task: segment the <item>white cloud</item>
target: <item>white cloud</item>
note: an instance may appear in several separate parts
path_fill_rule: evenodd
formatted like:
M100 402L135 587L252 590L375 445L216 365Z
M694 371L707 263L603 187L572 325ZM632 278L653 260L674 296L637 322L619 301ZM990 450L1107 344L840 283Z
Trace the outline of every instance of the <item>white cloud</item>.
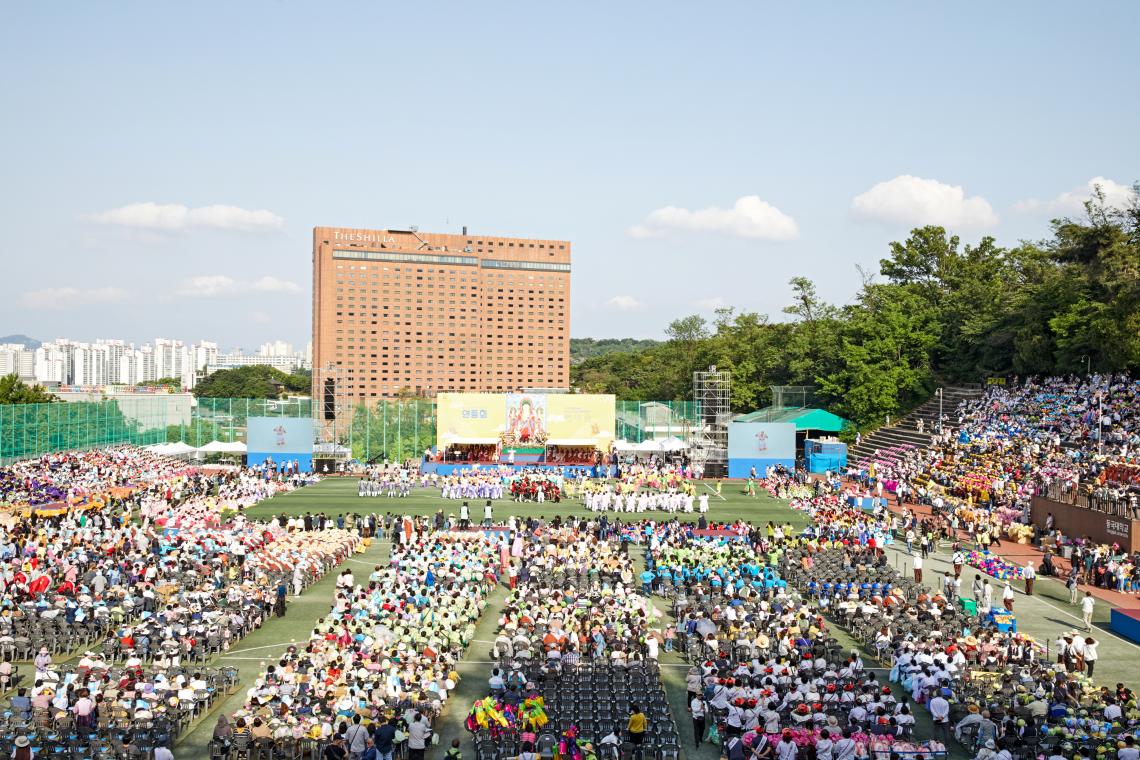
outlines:
M294 293L299 293L302 289L295 283L285 281L281 281L271 276L267 276L251 284L254 290L269 292Z
M646 305L631 296L615 296L607 301L605 306L622 311L638 311L644 309Z
M651 239L664 237L667 233L662 230L652 230L640 224L629 227L627 231L630 237L637 239Z
M1102 176L1097 176L1087 183L1062 193L1055 199L1046 203L1034 198L1013 204L1012 210L1019 213L1046 213L1050 215L1061 215L1076 214L1084 211L1084 202L1090 199L1094 192L1094 185L1099 185L1105 196L1107 205L1119 208L1125 205L1133 192L1131 186L1119 184Z
M283 218L265 209L251 211L234 206L216 205L192 209L180 204L161 205L151 202L141 202L96 214L81 215L76 218L82 222L140 228L172 230L184 230L197 227L236 230L251 232L269 232L283 228Z
M259 311L252 311L247 315L250 321L260 324L267 324L271 322L271 318L263 312Z
M72 287L48 288L22 294L19 304L22 308L46 310L51 309L66 309L92 305L120 303L129 299L130 295L126 290L109 286L102 288L83 291Z
M214 275L212 276L197 276L184 280L180 288L176 291L178 295L192 297L213 297L234 294L242 291L241 284L229 277L222 275Z
M714 297L712 298L704 299L693 302L693 305L702 310L715 310L724 306L724 300L720 297Z
M214 275L210 276L197 276L184 280L177 290L176 295L188 297L215 297L233 295L254 291L295 294L301 292L300 286L295 283L284 281L268 276L254 282L238 281L223 275Z
M962 186L951 186L932 179L924 179L908 175L902 175L886 182L881 182L852 201L851 211L856 219L901 225L924 225L931 224L954 228L987 228L998 224L998 217L989 202L981 196L965 197Z
M730 210L711 207L693 212L673 206L668 206L652 212L644 223L630 227L627 231L631 237L643 239L664 236L667 230L699 231L717 232L727 236L778 241L788 241L799 239L799 231L794 219L754 195L739 198Z

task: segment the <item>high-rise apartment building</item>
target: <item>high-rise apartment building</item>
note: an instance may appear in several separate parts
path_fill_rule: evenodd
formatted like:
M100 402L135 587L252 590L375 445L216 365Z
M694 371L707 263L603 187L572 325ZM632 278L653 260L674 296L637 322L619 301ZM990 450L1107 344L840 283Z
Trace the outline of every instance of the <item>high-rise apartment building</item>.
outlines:
M88 386L108 384L108 368L109 346L102 344L90 344L82 342L74 349L73 359L72 384Z
M35 377L35 351L22 344L0 344L0 376L16 373L22 380L29 380Z
M526 389L565 390L569 384L569 320L571 247L569 241L366 229L314 228L313 265L313 377L328 365L343 370L349 398L355 402L394 396L403 388L430 395L440 391L505 392Z
M190 350L191 362L191 369L195 372L203 371L206 366L216 364L219 356L218 343L204 340L199 344L192 345Z
M122 340L112 339L96 339L95 346L106 346L106 382L113 384L121 383L128 384L129 380L120 376L121 359L134 351L134 343L129 344Z
M191 363L190 353L180 340L156 338L155 345L157 368L160 378L177 378L181 380L185 374L193 374Z
M66 354L62 347L57 344L49 343L43 343L35 352L35 374L36 382L41 383L67 384L69 375L69 368Z

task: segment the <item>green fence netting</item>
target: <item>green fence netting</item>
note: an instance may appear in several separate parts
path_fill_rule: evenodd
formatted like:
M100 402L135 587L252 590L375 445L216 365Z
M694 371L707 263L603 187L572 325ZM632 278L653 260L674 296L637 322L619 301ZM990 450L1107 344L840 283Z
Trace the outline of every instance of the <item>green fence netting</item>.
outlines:
M305 398L284 400L192 398L175 394L140 395L99 401L0 406L0 464L60 451L80 450L123 443L141 445L180 442L199 448L215 440L223 442L244 442L248 417L312 417L312 400ZM346 421L337 425L336 441L350 449L352 458L364 461L398 461L417 456L436 444L436 401L429 399L392 400L354 406ZM696 423L693 402L648 402L618 401L615 407L615 436L634 443L673 436L687 440Z

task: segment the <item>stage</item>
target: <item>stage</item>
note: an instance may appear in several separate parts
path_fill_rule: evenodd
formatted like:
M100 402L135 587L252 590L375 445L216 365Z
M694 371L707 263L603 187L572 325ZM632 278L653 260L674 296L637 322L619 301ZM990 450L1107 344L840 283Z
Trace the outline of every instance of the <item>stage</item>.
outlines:
M1111 612L1110 626L1112 631L1134 642L1140 643L1140 609L1130 608L1113 608Z
M454 463L444 462L421 462L420 471L427 474L436 473L443 476L450 476L458 471L465 470L471 475L472 468L477 465L477 472L483 472L495 470L502 468L509 468L517 472L524 470L536 470L558 474L580 474L584 472L589 478L608 477L616 477L617 471L617 465L588 466L584 465L556 464L548 464L541 462L517 462L513 465L503 462Z

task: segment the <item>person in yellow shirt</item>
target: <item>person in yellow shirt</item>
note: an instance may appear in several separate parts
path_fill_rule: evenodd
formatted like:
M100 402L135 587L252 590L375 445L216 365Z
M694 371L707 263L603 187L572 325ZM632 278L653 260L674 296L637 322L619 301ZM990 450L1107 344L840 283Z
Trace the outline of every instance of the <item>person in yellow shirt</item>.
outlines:
M646 730L647 724L646 718L638 704L633 704L631 707L631 716L627 728L630 735L630 740L633 744L638 745L642 744L643 737Z

